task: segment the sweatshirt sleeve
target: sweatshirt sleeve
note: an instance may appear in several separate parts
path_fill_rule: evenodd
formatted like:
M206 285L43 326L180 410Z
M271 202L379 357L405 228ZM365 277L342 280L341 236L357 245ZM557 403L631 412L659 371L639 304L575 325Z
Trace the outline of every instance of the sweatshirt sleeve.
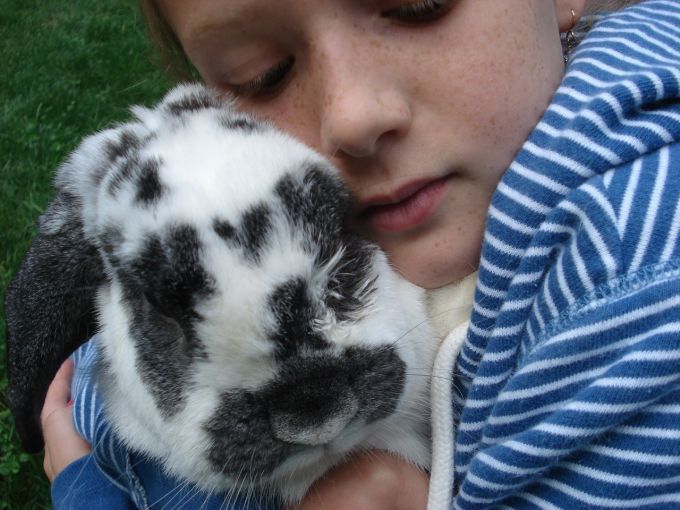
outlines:
M93 456L89 454L75 461L65 468L54 480L51 487L51 495L54 510L97 510L101 509L112 510L127 510L136 508L125 492L114 485L98 468Z
M494 411L488 421L480 450L470 463L457 500L459 508L488 508L502 501L506 508L668 508L680 504L680 307L680 281L677 268L667 267L623 281L607 295L574 310L574 315L532 348L498 397Z
M479 372L466 402L468 416L480 409L489 409L484 421L460 421L456 468L460 482L456 508L481 509L501 504L508 508L668 508L680 505L680 204L680 144L675 143L585 183L559 205L560 222L547 223L551 235L562 236L549 257L530 303L532 308L513 348L499 341L487 349L483 374Z

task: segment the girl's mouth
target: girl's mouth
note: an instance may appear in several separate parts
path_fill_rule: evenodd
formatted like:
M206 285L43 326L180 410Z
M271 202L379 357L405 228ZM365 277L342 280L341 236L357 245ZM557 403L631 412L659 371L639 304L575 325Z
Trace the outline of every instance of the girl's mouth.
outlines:
M364 221L373 229L378 231L399 232L415 228L428 221L434 214L446 195L446 184L453 175L449 174L441 178L415 181L400 188L390 195L372 197L363 203L367 205L360 214L360 219Z

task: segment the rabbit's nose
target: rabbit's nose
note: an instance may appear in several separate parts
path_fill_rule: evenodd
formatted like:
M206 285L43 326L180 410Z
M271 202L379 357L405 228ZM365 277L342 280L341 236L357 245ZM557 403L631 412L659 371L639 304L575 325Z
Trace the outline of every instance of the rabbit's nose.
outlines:
M329 386L328 381L319 386L319 381L305 381L278 393L270 409L270 423L273 434L276 438L285 442L312 446L326 444L336 437L350 422L355 416L359 409L359 401L351 389L346 386L335 387Z

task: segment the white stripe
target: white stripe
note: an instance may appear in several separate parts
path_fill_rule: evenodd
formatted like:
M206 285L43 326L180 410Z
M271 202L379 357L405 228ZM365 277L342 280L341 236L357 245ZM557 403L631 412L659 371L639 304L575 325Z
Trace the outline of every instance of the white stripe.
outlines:
M545 329L545 320L539 306L538 301L535 301L533 305L531 310L531 314L535 319L538 323L538 327L541 332Z
M476 301L473 305L473 311L485 317L493 319L496 318L499 313L498 310L489 309L483 306Z
M634 309L622 315L591 324L566 331L551 338L542 346L549 346L566 341L572 341L578 338L596 334L609 329L613 329L636 321L642 319L646 319L651 315L665 312L680 305L680 295L673 295L662 301L658 301L643 307ZM649 288L656 284L651 284ZM596 302L593 306L597 306Z
M540 482L567 494L571 497L585 503L590 506L597 504L597 505L614 508L639 508L644 505L676 502L680 502L680 494L665 494L642 498L629 498L623 499L605 498L575 489L559 481L547 479L541 479ZM601 487L597 487L596 490L601 490Z
M537 156L552 162L582 177L588 178L593 176L594 172L587 167L568 157L556 152L552 149L545 149L529 141L524 144L523 149Z
M632 57L628 54L622 54L615 50L611 50L607 51L608 54L616 56L618 60L633 64L645 68L653 67L659 62L667 64L672 66L677 65L677 58L666 57L662 55L657 51L653 51L644 47L629 39L621 37L588 37L586 45L589 51L592 51L591 45L595 48L602 48L602 43L606 43L608 48L610 43L614 42L629 48L638 56L643 55L649 58L649 63Z
M517 334L522 331L525 326L525 322L521 320L521 322L513 326L501 327L496 327L493 331L493 336L494 338L506 336L513 336Z
M668 234L661 257L661 261L667 261L672 257L677 247L678 241L678 237L680 233L680 200L676 200L676 204L675 211L673 216Z
M540 423L532 429L539 431L562 437L570 437L568 438L593 436L601 433L609 429L611 427L593 427L589 428L585 427L575 427L550 423Z
M491 298L500 300L504 299L508 292L497 289L491 287L478 280L476 286L477 284L477 290L486 295L491 297Z
M505 381L514 371L514 366L512 368L500 374L492 376L477 376L474 380L474 384L477 386L492 386ZM483 401L481 401L469 398L467 402L466 401L466 406L473 402L477 403L472 407L485 407L479 404ZM494 399L491 401L495 401L495 397Z
M616 153L600 144L596 143L593 139L588 137L577 131L570 129L564 129L559 131L555 130L553 136L558 136L565 139L571 140L582 148L598 155L607 161L610 165L615 166L619 165L622 161L621 157Z
M600 402L591 402L573 401L568 403L563 409L567 410L593 414L623 414L638 410L657 399L656 399L645 400L627 404L608 404Z
M622 202L619 225L619 235L622 239L627 226L628 220L629 219L634 196L637 190L639 179L641 173L642 163L642 159L636 159L633 164L631 169L630 178L626 186Z
M518 299L504 302L502 307L503 311L514 310L522 310L530 306L533 302L536 297L532 296L525 299Z
M565 404L565 400L554 402L544 406L531 409L522 413L517 413L510 415L493 415L488 418L488 425L503 425L517 422L543 414L547 414L557 410L561 410L576 411L591 414L604 414L625 413L639 409L653 402L654 399L630 404L612 404L572 401ZM551 424L540 424L535 427L549 433L551 429Z
M654 230L656 215L660 205L664 186L668 173L669 152L667 147L663 147L659 152L659 163L653 190L647 206L647 211L645 218L644 225L637 244L635 253L629 269L632 272L636 271L641 265Z
M675 322L667 324L664 324L653 329L640 334L625 338L616 342L592 349L584 350L580 350L575 354L556 358L549 355L549 359L546 359L526 364L518 371L518 375L525 375L534 372L554 369L558 367L580 362L610 352L628 348L638 343L645 341L649 338L658 335L680 332L680 323Z
M548 256L555 250L555 246L551 245L552 246L533 246L528 249L523 253L522 258L535 257L544 257Z
M544 270L542 267L541 269L533 272L527 273L520 273L515 276L512 281L513 285L524 284L534 284L535 282L543 277Z
M540 230L542 232L548 232L558 234L570 234L572 237L576 234L574 228L568 225L564 225L551 222L546 222L541 225Z
M484 353L484 349L475 345L471 343L469 337L464 346L465 348L470 350L480 355ZM477 330L473 332L481 337L483 333L487 337L492 333L490 331L484 330L477 328L471 323L470 326L470 331Z
M595 124L608 139L619 141L628 145L640 153L644 153L647 152L647 145L638 138L628 135L616 133L610 129L601 116L591 110L587 110L582 113L582 117L586 118Z
M576 243L572 243L569 250L571 254L577 274L582 285L585 289L586 293L590 291L594 288L594 284L591 279L587 271L587 269L582 257L581 256Z
M610 222L614 225L617 221L617 216L611 203L608 197L603 194L600 190L590 183L587 183L580 188L580 189L587 193L588 195L592 197L595 201L602 209L606 214ZM607 173L611 175L612 171Z
M665 143L670 143L674 140L674 136L662 126L653 122L640 120L633 120L625 118L619 101L610 93L601 93L593 97L584 94L570 87L562 86L557 91L556 95L564 95L583 103L599 100L605 101L612 109L615 113L621 125L632 130L637 129L645 129L650 131L660 137ZM664 116L668 112L649 112L648 115L657 115ZM639 95L639 91L634 87L633 93ZM572 114L574 117L582 112Z
M535 472L543 468L543 466L537 466L529 468L521 468L501 461L483 452L479 452L476 457L476 459L493 468L499 471L510 474L514 476L524 476Z
M651 377L608 377L599 379L593 382L591 386L599 387L618 388L646 388L664 385L680 379L680 373L667 376ZM679 355L676 359L680 359Z
M653 406L650 406L647 410L648 413L676 414L680 415L680 404L657 404Z
M618 360L613 364L577 373L566 377L562 377L555 382L537 385L527 388L516 390L505 390L499 396L498 400L502 402L532 398L541 395L581 382L591 380L605 373L614 366L618 364Z
M515 257L520 257L525 254L525 250L521 248L516 248L509 244L501 240L493 235L487 230L484 236L484 242L499 251L505 254Z
M535 495L526 493L521 493L516 496L529 502L532 503L542 510L564 510L558 507L547 501Z
M557 265L557 274L559 286L562 293L569 304L573 303L575 299L573 294L565 277L564 268L564 260L560 259Z
M556 306L550 290L550 281L547 281L543 287L544 291L544 295L545 301L547 305L551 315L551 319L552 319L558 316L559 312Z
M636 487L657 487L680 482L680 475L662 478L658 477L652 478L641 477L621 475L606 471L584 466L570 462L559 464L559 466L596 480L611 484L615 484L626 485Z
M583 226L588 237L594 246L607 270L608 278L612 278L617 274L618 264L616 259L611 253L607 244L602 237L599 229L593 223L590 218L588 213L584 212L581 208L572 202L568 201L564 201L560 207L578 216ZM588 280L590 284L589 289L594 287L588 276ZM585 270L585 266L583 266L584 274L588 274Z
M510 278L513 276L514 272L510 270L497 266L489 261L486 257L483 257L480 262L480 268L502 278Z
M501 181L498 186L496 192L506 197L510 200L541 215L546 215L552 208L540 203L526 195L523 194L514 189L510 188L504 181Z
M680 57L680 53L657 38L651 37L644 32L636 28L631 28L627 29L618 27L600 27L597 33L611 33L619 35L628 34L634 34L651 46L654 46L669 54Z
M497 219L505 226L517 232L527 235L531 236L535 233L536 229L513 218L499 210L495 206L491 205L489 208L489 216L493 218Z
M553 458L565 455L571 451L571 448L562 449L546 448L538 447L514 440L503 442L502 446L507 447L517 452L528 455L544 458Z
M587 451L617 459L642 464L656 464L668 466L676 466L680 467L680 455L666 455L649 453L637 450L627 450L601 445L592 445L587 448Z
M621 434L629 435L676 441L680 440L680 430L674 429L664 429L660 428L644 427L623 426L618 428L614 431Z
M510 167L514 172L544 188L563 196L569 192L571 188L561 184L558 182L546 176L528 168L515 160ZM543 131L553 130L554 133L555 131L553 127L546 123L541 123L538 127L542 126Z
M517 353L517 347L513 347L503 351L494 352L486 351L483 352L483 358L485 361L498 362L503 361L513 356Z
M638 20L640 24L651 30L656 32L665 37L672 39L676 37L674 34L660 30L659 27L663 26L671 32L676 32L680 33L677 26L660 19L649 20L650 18L640 16L639 14L632 12L627 12L627 18L632 18ZM620 19L622 20L617 20L619 23L628 24L630 20L626 19Z
M456 370L462 375L469 378L473 378L475 374L472 372L459 365L457 365Z

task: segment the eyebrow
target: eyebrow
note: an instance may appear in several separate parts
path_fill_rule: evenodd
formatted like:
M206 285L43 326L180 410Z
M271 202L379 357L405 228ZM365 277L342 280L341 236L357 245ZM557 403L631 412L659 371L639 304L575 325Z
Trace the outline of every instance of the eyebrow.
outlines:
M234 2L236 5L228 10L228 13L222 13L218 16L206 18L207 17L199 18L191 23L185 37L189 42L199 41L204 38L227 32L242 32L248 23L255 20L256 16L249 2Z

